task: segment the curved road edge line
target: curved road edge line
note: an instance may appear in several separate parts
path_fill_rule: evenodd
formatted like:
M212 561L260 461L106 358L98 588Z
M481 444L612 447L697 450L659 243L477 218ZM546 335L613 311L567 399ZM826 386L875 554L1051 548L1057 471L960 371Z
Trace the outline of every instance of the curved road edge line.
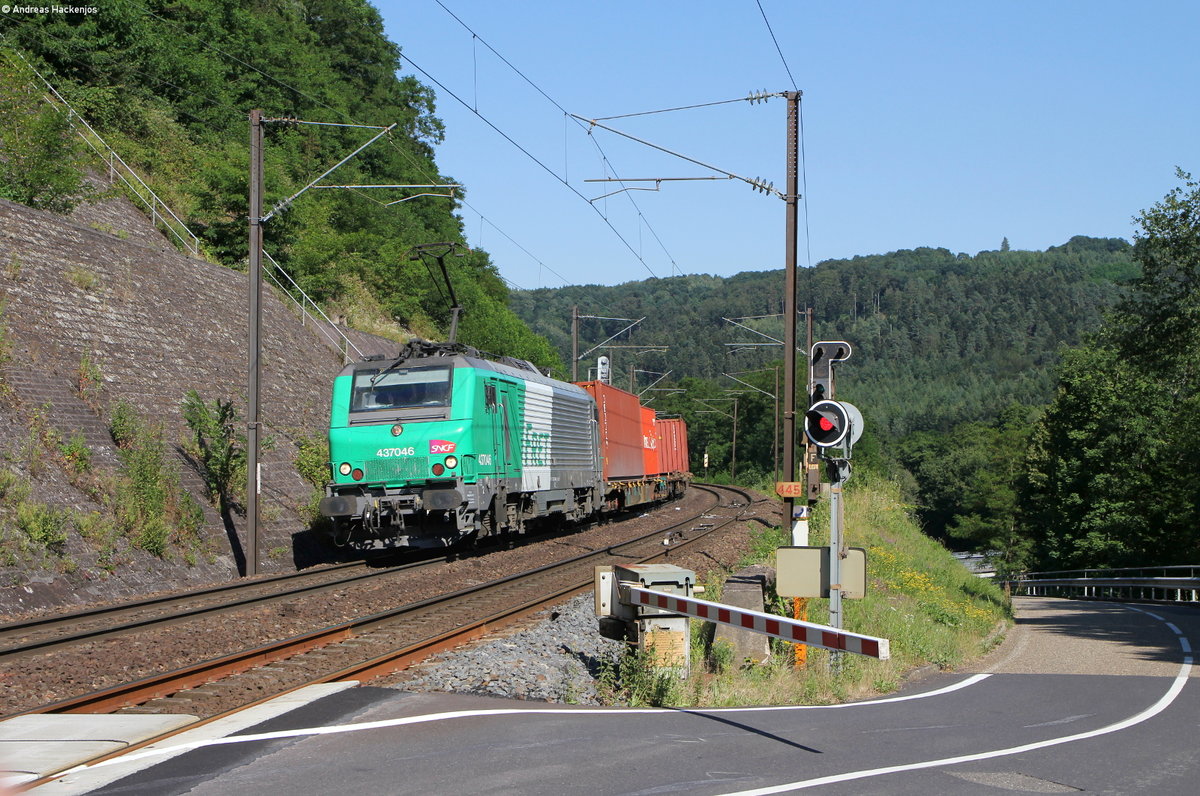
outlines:
M61 772L56 778L96 770L107 766L132 762L157 756L171 756L205 747L380 729L464 718L478 718L492 716L556 715L638 715L647 714L670 715L705 715L713 713L812 710L822 710L873 706L939 696L966 688L981 682L992 675L986 673L974 675L954 684L928 692L868 701L825 705L776 706L699 709L639 708L541 709L488 709L453 711L368 722L212 738L160 748L151 748L97 763L83 765Z
M1167 691L1152 705L1139 713L1120 721L1094 730L1017 746L971 754L845 773L762 788L727 793L720 796L764 796L884 775L958 764L1018 754L1096 737L1120 731L1141 723L1161 713L1177 698L1189 678L1193 663L1189 639L1161 617L1139 608L1127 606L1132 610L1146 614L1167 624L1175 630L1184 655L1180 668Z

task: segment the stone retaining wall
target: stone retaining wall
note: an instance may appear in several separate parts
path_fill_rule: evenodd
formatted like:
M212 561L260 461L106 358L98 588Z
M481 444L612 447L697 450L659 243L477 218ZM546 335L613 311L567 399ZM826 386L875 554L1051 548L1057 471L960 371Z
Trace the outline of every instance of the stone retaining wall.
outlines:
M65 602L83 602L183 584L224 580L237 575L231 540L217 512L208 503L200 475L179 447L188 434L180 409L184 395L193 388L207 401L232 400L244 416L247 375L247 275L180 254L127 200L110 198L63 217L0 200L0 299L9 359L1 374L12 398L0 408L0 465L29 479L36 499L85 511L101 509L71 482L54 456L45 453L35 468L28 461L30 428L39 413L64 438L81 431L98 469L115 467L117 460L109 432L107 409L117 398L129 402L147 418L162 424L184 484L206 509L206 532L216 553L213 560L188 565L178 560L164 561L131 548L122 552L127 562L110 575L96 568L84 541L72 538L67 549L76 571L32 570L0 561L0 576L18 588L0 590L0 614ZM342 354L290 305L263 287L261 417L276 446L263 452L263 489L259 560L262 571L276 571L310 563L312 554L298 510L311 496L311 488L296 474L294 439L323 436L327 427L327 402L332 378L342 366ZM85 403L77 389L81 360L86 356L102 376L102 389ZM244 535L242 517L234 523Z

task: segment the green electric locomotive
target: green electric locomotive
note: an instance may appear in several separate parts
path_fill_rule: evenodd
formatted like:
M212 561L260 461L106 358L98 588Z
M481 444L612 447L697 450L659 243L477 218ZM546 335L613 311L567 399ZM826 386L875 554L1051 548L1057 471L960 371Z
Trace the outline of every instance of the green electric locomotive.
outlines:
M396 360L363 361L349 365L334 380L330 424L331 480L319 511L332 520L334 542L360 549L449 546L471 536L481 537L523 528L541 519L581 519L598 510L604 494L594 398L579 387L543 376L531 363L510 359L492 362L467 347L413 344Z

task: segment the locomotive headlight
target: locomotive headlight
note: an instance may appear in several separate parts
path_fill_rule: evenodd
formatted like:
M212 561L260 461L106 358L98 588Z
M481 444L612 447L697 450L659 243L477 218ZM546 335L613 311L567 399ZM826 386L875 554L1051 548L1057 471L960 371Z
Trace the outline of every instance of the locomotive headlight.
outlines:
M448 456L444 459L444 463L447 469L453 469L457 467L458 461L456 456L450 455L452 456Z
M391 427L390 431L393 436L400 436L403 430L403 426L398 423Z
M364 473L362 469L356 468L352 472L351 476L354 480L359 481L364 477Z
M352 470L352 466L348 463L342 463L339 467L339 473L344 476L350 475Z
M434 463L431 468L432 473L436 476L440 476L444 473L445 469L441 463Z

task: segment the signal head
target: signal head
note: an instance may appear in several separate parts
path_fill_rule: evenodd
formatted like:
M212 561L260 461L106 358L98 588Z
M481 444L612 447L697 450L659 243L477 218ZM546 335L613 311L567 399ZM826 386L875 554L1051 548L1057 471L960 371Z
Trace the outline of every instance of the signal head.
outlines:
M822 400L813 404L805 414L804 429L806 435L811 442L819 447L834 447L840 445L850 431L850 415L842 403L830 400Z

